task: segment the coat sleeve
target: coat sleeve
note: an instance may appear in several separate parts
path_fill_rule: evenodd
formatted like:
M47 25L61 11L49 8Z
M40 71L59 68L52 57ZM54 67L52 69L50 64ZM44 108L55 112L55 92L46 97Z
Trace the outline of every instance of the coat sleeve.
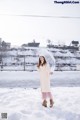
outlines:
M37 71L40 72L40 68L38 67L37 66Z

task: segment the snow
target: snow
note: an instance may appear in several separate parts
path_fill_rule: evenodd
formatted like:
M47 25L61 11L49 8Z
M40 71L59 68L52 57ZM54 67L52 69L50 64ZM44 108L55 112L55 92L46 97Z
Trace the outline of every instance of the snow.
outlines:
M12 88L14 89L4 88L5 89L0 88L0 113L7 113L8 119L9 120L42 120L80 120L80 87L56 87L51 89L54 97L54 101L55 103L53 108L50 108L49 105L49 99L48 102L48 108L44 108L41 104L42 102L41 97L41 93L40 88L36 89L28 88L30 89L18 88Z
M39 82L39 73L37 71L33 72L23 71L10 71L12 72L8 71L0 71L0 87L12 87L10 88L17 87L23 87L21 88L25 87L25 88L27 87L30 88L28 87L33 88L38 88L40 83ZM62 72L58 71L54 71L53 75L49 76L51 77L51 86L55 86L54 87L56 86L59 87L57 86L61 87L59 86L63 87L62 86L66 87L64 86L69 87L74 87L74 86L78 87L79 86L80 88L80 71L60 71Z
M39 75L37 71L33 72L23 71L0 71L0 114L3 113L7 113L8 119L9 120L80 120L80 71L61 71L63 72L58 71L54 71L53 75L51 75L51 90L53 97L54 101L54 105L53 108L50 108L49 105L49 98L48 101L48 107L46 108L42 106L41 90L40 88ZM2 120L1 117L0 120Z
M23 70L24 66L25 63L25 65L27 70L28 70L27 67L31 70L35 70L34 71L36 70L34 66L33 65L33 64L37 64L38 61L39 51L43 49L46 50L50 51L52 53L52 57L53 55L55 59L55 70L80 70L80 67L78 67L76 66L80 65L80 51L75 51L75 53L71 53L69 50L65 50L52 48L33 47L26 47L25 49L23 48L18 48L15 50L16 49L12 50L12 49L8 51L2 53L4 57L2 57L2 62L0 62L0 70ZM26 65L31 64L31 66L28 66ZM16 64L18 66L15 68ZM24 60L25 58L25 62L24 64ZM60 67L60 65L62 66L64 67ZM65 64L65 65L62 64L66 63ZM74 64L74 69L73 67ZM14 64L15 66L13 66ZM22 66L23 64L23 68Z

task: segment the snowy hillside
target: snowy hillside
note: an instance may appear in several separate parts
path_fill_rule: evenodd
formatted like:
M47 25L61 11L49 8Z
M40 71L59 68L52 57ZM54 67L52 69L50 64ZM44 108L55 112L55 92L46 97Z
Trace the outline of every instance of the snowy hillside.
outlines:
M41 48L31 47L28 47L24 48L18 48L16 49L14 48L5 52L0 52L1 55L2 53L2 62L0 62L0 70L20 70L35 71L37 69L36 66L36 65L38 61L38 55L39 55L38 53L39 49L43 49ZM43 48L46 49L49 51L51 51L51 52L54 57L56 62L55 63L55 70L80 70L80 51L73 53L72 53L68 50L64 50L53 48Z

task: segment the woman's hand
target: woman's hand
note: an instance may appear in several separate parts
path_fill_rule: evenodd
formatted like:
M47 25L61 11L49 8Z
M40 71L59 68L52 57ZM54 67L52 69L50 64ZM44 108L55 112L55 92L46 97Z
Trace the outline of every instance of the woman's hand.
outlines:
M50 72L51 76L53 73L54 72Z

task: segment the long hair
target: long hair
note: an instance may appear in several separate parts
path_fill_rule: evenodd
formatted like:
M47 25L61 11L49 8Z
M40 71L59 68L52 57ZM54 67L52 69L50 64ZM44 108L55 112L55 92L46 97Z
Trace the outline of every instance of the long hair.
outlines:
M40 66L43 66L47 63L45 57L44 56L40 56L44 58L44 61L42 65L41 62L40 58L39 56L39 61L37 65L38 69Z

